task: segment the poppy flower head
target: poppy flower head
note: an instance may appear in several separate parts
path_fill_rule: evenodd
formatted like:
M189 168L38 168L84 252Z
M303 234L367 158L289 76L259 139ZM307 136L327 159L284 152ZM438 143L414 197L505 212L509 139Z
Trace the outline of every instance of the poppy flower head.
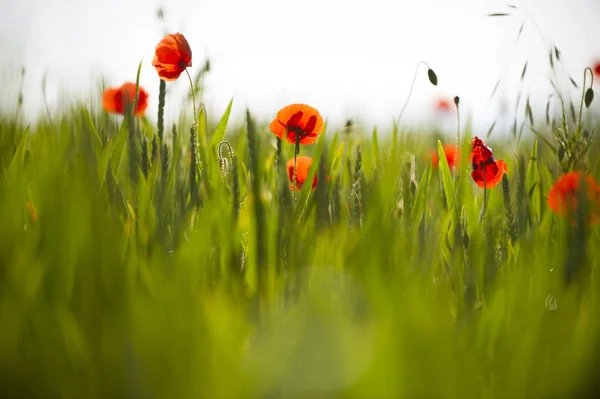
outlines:
M300 191L307 178L308 178L309 170L313 162L312 158L308 156L297 156L296 161L296 190ZM293 183L294 173L294 158L288 160L286 165L289 179L292 184L290 184L290 187L293 191L294 187ZM317 175L315 174L312 184L312 189L316 188L317 182Z
M295 144L297 135L300 137L300 144L312 144L316 142L319 134L323 131L324 125L323 119L316 109L304 104L292 104L283 108L278 112L276 117L270 125L270 130L278 137L283 140L285 136L288 142Z
M179 32L174 34L169 34L162 39L156 47L152 64L156 69L160 78L166 81L172 81L177 79L187 68L192 66L192 53L189 45L184 36Z
M437 110L443 112L447 112L451 111L451 102L444 98L439 98L438 100L437 98L435 105Z
M135 101L136 89L136 85L130 82L126 82L121 86L117 88L109 88L104 91L103 96L103 107L107 112L124 114L129 106L132 106ZM148 104L148 94L140 85L139 89L138 100L136 108L133 113L137 116L143 116Z
M478 186L482 188L491 188L495 186L501 181L503 176L507 171L507 164L502 160L495 161L492 150L487 146L478 137L474 137L471 142L472 148L469 158L473 169L471 174L473 179Z
M549 192L547 202L551 209L558 215L563 216L570 215L572 216L578 207L578 200L580 185L583 180L585 180L585 185L586 195L588 202L590 222L593 223L600 221L600 187L592 175L584 175L577 171L573 171L566 174L559 178Z
M459 153L455 144L445 144L443 146L446 159L448 164L451 169L457 165L459 161ZM437 150L431 151L432 167L435 169L437 169L439 165L439 156Z

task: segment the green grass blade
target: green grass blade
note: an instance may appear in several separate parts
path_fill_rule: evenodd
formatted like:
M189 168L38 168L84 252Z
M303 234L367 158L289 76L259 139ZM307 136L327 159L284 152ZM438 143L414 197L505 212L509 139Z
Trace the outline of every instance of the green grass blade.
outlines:
M445 194L447 207L448 211L454 212L455 205L456 201L454 184L445 153L442 143L439 139L437 145L438 150L439 160L438 170L440 174L442 179L443 189Z
M526 192L529 197L529 212L531 220L535 222L535 224L539 225L541 218L541 186L539 169L538 164L538 141L535 140L527 167L525 185Z
M233 102L232 98L229 103L225 112L221 118L219 122L211 139L210 147L214 151L223 139L225 135L229 117Z
M421 223L428 199L428 191L430 183L432 172L432 164L430 157L427 163L426 168L421 178L415 197L414 203L412 207L411 217L417 226Z

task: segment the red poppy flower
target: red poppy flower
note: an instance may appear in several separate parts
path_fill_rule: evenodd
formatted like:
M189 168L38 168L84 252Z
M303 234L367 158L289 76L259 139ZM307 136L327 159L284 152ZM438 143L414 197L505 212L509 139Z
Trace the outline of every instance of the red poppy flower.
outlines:
M309 169L313 162L312 158L308 156L298 156L296 160L296 188L299 192L308 177ZM292 184L290 185L291 189L294 189L293 183L294 169L294 160L293 158L287 161L286 168L287 166L288 174L289 179ZM312 184L312 189L316 188L317 182L317 175L315 174Z
M135 101L136 89L136 85L130 82L126 82L121 86L117 88L110 88L105 90L103 94L103 107L107 112L123 114L129 105L133 106ZM143 116L148 104L148 94L140 85L139 89L138 102L134 114L138 116Z
M495 161L492 150L481 141L478 137L474 137L471 142L472 150L469 157L473 170L471 174L476 184L482 188L491 188L495 186L501 181L503 176L507 171L507 164L502 160Z
M593 69L594 75L598 78L600 79L600 61L596 62L592 69Z
M441 98L436 100L436 109L443 112L449 112L451 109L451 103L447 99Z
M304 104L292 104L281 109L277 114L277 116L270 125L270 130L278 137L283 140L287 135L287 141L293 144L296 144L296 135L300 136L300 144L312 144L316 142L318 136L323 130L324 126L324 122L318 111L314 108Z
M444 151L446 158L448 164L451 169L455 167L458 163L459 159L459 153L455 144L443 144ZM437 150L431 152L432 163L433 169L437 169L439 165L439 156Z
M177 79L187 68L192 66L192 53L189 44L183 35L179 33L169 34L160 41L156 47L152 64L156 69L160 78L166 81L172 81Z
M577 209L578 203L579 188L582 180L585 179L586 194L590 211L590 222L594 223L600 220L598 214L600 210L600 187L592 175L584 175L578 171L574 171L566 174L559 178L549 192L547 201L551 209L557 214L562 216L572 214Z

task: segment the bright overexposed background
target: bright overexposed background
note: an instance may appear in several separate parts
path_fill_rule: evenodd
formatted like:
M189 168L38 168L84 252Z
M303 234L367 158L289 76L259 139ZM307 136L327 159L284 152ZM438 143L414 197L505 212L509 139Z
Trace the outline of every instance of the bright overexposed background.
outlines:
M230 99L234 98L233 115L239 119L247 106L264 121L273 118L279 108L293 102L303 102L316 107L332 126L341 126L347 118L353 118L369 128L390 126L405 101L418 61L426 61L437 74L439 81L437 88L429 84L425 67L420 68L411 101L403 119L409 125L449 126L454 124L454 111L443 113L436 109L435 100L460 95L463 119L472 119L475 129L485 130L500 115L500 130L512 125L513 106L519 91L530 98L534 110L542 110L550 92L548 50L555 45L562 51L560 71L565 91L570 89L567 76L571 76L581 84L584 69L600 56L600 0L515 0L516 9L507 7L505 1L455 0L428 0L410 1L388 0L137 0L0 0L0 83L1 87L0 106L9 111L16 107L21 68L25 67L23 90L24 117L34 119L44 111L42 89L45 77L47 106L52 111L80 99L98 98L100 79L110 86L117 86L127 80L134 81L138 63L142 61L141 84L151 95L147 116L155 120L158 92L158 78L151 64L154 48L165 32L181 32L187 37L193 52L192 76L210 59L212 71L206 76L204 100L210 116L219 118ZM187 88L183 75L179 81L168 84L167 118L175 119ZM492 18L485 15L496 12L511 12L510 16ZM521 83L520 75L526 60L528 64L526 79ZM156 17L159 7L164 9L164 23ZM499 79L501 83L493 99L489 96ZM516 41L519 27L525 22L520 40Z

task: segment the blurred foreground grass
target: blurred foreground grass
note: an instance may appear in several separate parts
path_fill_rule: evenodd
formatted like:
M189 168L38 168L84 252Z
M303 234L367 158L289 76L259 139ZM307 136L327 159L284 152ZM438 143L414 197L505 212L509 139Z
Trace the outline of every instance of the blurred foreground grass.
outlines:
M488 143L507 164L514 223L507 223L502 185L489 190L485 226L479 221L484 192L472 182L466 157L472 132L463 132L462 161L453 177L444 161L434 170L426 155L438 143L432 135L397 131L362 136L328 130L315 145L302 148L302 155L311 155L325 167L329 180L321 178L314 192L307 183L294 206L284 166L293 155L293 144L278 143L266 126L227 126L227 111L220 125L209 124L203 111L199 116L197 167L191 162L189 122L167 130L161 138L145 119L138 125L101 113L91 113L81 105L29 128L6 116L0 120L0 392L1 398L324 398L475 398L578 397L595 374L599 315L597 267L600 254L599 228L577 229L551 212L544 198L559 173L558 163L548 147L524 137L519 143L508 137ZM590 149L588 166L599 176L598 144ZM230 143L236 159L221 145L223 138Z

